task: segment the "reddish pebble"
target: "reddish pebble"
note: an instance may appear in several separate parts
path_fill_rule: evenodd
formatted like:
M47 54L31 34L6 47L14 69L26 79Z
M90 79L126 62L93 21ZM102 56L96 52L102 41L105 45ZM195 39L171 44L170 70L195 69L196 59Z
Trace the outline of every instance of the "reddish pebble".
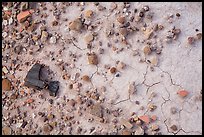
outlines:
M150 120L148 115L142 115L144 116L139 116L139 119L148 124L150 123Z
M186 97L189 93L189 92L185 90L181 90L176 93L178 94L182 97Z

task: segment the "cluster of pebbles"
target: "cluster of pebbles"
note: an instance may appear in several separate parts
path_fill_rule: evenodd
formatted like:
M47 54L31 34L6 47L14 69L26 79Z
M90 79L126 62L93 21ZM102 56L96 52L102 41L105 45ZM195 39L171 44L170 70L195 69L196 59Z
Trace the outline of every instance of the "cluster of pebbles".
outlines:
M107 48L117 54L131 48L132 52L132 56L140 56L139 62L147 64L153 72L155 66L159 66L159 57L162 53L163 43L170 43L177 39L182 32L179 28L175 27L165 33L163 39L157 38L158 34L164 31L166 27L161 24L151 23L154 19L154 14L151 10L151 6L145 5L141 7L132 7L130 2L119 3L111 2L109 8L98 2L91 3L81 2L63 2L59 3L53 2L49 3L39 2L41 3L31 2L2 2L2 59L3 63L2 70L2 106L3 110L2 119L2 134L6 135L17 134L116 134L129 135L160 134L160 126L155 123L157 119L157 115L146 115L128 114L124 117L120 114L124 111L119 107L112 106L106 103L106 99L104 95L107 91L105 86L98 88L94 87L92 83L92 76L87 74L69 74L67 69L75 69L75 63L82 56L69 51L68 56L72 59L72 63L66 62L63 58L62 53L66 48L65 44L73 45L80 51L84 51L85 59L87 65L99 67L101 58L106 55L104 49ZM34 88L29 88L24 85L24 81L28 68L30 68L36 63L40 62L34 58L41 52L45 52L45 57L54 63L62 72L55 72L57 70L48 71L46 75L49 75L50 79L54 79L55 73L62 73L62 79L67 82L67 89L77 94L76 98L69 98L65 95L59 99L50 96ZM116 77L120 77L120 71L125 70L128 66L123 61L117 61L115 65L105 65L104 67L108 72ZM67 39L58 31L52 32L49 28L60 26L63 21L67 23L65 30L71 34ZM103 21L95 20L99 12L106 12L107 16L114 16L115 20L105 20L110 24L103 27ZM79 14L77 13L67 12L67 9L73 6L79 8L80 12L79 17L70 19L63 18L63 14ZM128 41L135 35L139 35L143 38L137 41L142 43L139 49L132 49L133 45ZM98 33L103 33L108 39L112 39L113 43L108 43L106 48L101 42ZM189 44L193 44L197 40L202 39L202 33L199 33L194 36L188 37L187 40ZM85 49L81 48L77 43L76 37L82 33L84 34L82 38L78 38L84 40ZM130 94L135 94L137 90L134 82L127 86L127 89ZM89 130L81 125L82 121L79 120L84 120L90 125L96 123L102 127L90 127ZM47 46L58 45L59 51L46 51ZM171 23L175 16L179 19L181 15L178 13L167 17L167 21ZM154 104L150 104L146 107L152 112L158 107ZM93 87L83 92L82 86L90 83ZM183 97L187 96L188 92L184 90L177 93ZM53 14L54 19L51 23L45 20L51 15L48 14ZM39 106L43 105L43 102L48 102L46 108L40 110ZM172 125L171 130L178 131L176 125ZM95 9L87 9L84 7L93 5ZM122 48L116 47L117 43L124 44ZM96 51L96 45L95 41L98 41L99 48ZM108 125L109 129L100 128ZM52 9L48 9L47 5L51 5ZM26 62L27 57L32 60ZM173 108L171 113L176 113ZM102 27L105 31L99 31ZM135 104L139 105L138 100ZM23 78L21 75L24 71Z

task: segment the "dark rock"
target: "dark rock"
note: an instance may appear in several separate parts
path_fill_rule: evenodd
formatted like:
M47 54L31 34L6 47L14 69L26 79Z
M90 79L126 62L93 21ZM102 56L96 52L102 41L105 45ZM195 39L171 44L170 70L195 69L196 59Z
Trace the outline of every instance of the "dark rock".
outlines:
M50 95L51 96L56 96L57 92L59 88L59 82L57 81L52 81L48 84L48 88L50 92L49 91Z

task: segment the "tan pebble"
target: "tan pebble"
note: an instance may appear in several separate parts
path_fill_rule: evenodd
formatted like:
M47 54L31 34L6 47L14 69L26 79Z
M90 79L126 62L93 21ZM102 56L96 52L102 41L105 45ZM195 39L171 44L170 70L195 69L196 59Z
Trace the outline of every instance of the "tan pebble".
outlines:
M83 25L82 24L81 20L79 18L77 19L73 20L75 21L70 22L69 27L71 30L80 31L81 30Z
M90 64L97 65L98 63L98 59L95 53L90 53L92 54L88 54L88 63Z
M198 33L197 35L196 33L196 37L198 40L202 39L202 33Z
M70 79L70 76L67 74L65 74L62 76L64 80L66 80Z
M82 80L89 82L90 80L89 76L88 75L84 75L82 78Z
M115 72L116 74L117 69L115 67L111 67L110 69L110 73L114 74Z
M158 59L155 55L153 58L152 56L151 63L152 65L157 66L158 62Z
M91 10L87 10L86 12L85 10L84 16L87 18L91 18L93 15L93 11Z
M128 32L126 28L120 28L119 33L124 36L127 36L128 34Z
M151 126L151 130L154 131L159 130L159 126L155 124Z
M128 130L123 130L122 133L122 135L131 135L131 132Z
M117 21L122 24L126 23L125 22L125 17L121 16L117 18Z
M85 41L87 44L94 40L94 38L92 34L87 34L84 39L85 39Z
M5 126L2 128L3 135L11 135L12 131L13 130L9 127Z
M118 69L124 69L126 66L127 65L123 62L119 62L117 66Z
M11 82L7 79L3 79L2 82L2 90L8 91L11 90Z
M47 40L48 36L48 32L44 31L42 31L41 38L41 39L43 42Z
M174 131L178 131L176 130L178 129L176 125L172 125L170 128Z
M148 45L144 47L143 50L143 51L145 55L149 55L151 52L150 45L149 47Z
M73 89L77 91L79 91L79 83L74 83L73 85Z
M146 39L148 39L152 36L153 32L153 30L148 28L144 31L143 32L144 34Z
M149 104L148 107L150 111L154 111L157 107L157 106L153 104Z
M2 69L2 72L6 74L9 72L6 66L5 65Z

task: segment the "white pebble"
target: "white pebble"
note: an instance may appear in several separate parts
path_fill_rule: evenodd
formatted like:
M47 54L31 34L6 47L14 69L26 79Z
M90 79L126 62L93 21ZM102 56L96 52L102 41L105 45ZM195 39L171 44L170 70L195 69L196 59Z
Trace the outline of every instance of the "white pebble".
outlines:
M8 24L8 21L7 20L3 20L2 24L5 26L9 25Z
M55 44L56 42L56 36L55 38L54 36L50 38L50 42L51 44Z
M2 35L3 38L5 38L9 35L8 34L7 32L3 32Z

